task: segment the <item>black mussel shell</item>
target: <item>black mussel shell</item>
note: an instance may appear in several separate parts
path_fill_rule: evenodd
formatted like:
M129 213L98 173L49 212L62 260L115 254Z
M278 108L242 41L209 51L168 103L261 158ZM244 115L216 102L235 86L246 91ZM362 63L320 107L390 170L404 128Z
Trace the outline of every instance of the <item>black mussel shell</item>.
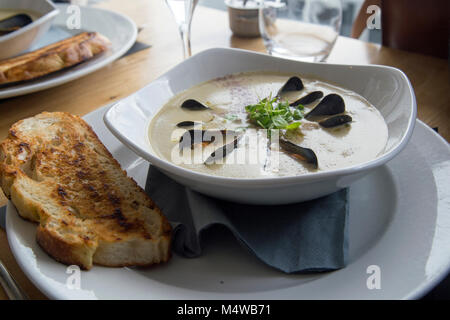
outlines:
M181 149L189 147L192 148L194 144L206 142L213 142L214 140L214 136L212 135L206 135L206 130L189 129L181 137L179 141L179 148Z
M210 108L193 99L188 99L182 103L181 108L188 109L188 110L197 111L209 109Z
M224 158L232 152L237 147L238 143L242 136L243 135L239 135L231 142L217 149L205 160L204 164L207 165L213 164L216 160L222 159Z
M348 115L336 115L338 116L334 116L327 119L319 122L319 123L322 127L329 128L335 127L348 123L352 121L352 117Z
M2 20L0 20L0 35L3 35L12 32L21 28L31 23L32 22L32 18L26 14L17 14L15 15Z
M179 141L179 148L182 149L189 147L192 148L194 144L201 143L205 142L208 143L214 142L216 134L219 133L223 135L236 135L236 132L231 130L220 130L214 129L204 130L190 129L185 132L181 137Z
M281 148L287 152L291 154L296 156L302 160L313 165L316 170L318 167L318 162L317 157L313 150L306 148L301 147L289 141L280 138L279 143Z
M278 98L282 93L292 91L299 91L303 89L305 87L304 86L301 79L298 77L295 76L288 79L288 80L278 92L277 94Z
M188 127L195 126L197 124L201 125L202 124L201 122L191 121L183 121L181 122L180 122L175 126L180 127Z
M323 97L323 92L321 91L314 91L301 98L294 102L289 105L292 106L305 105L310 104Z
M337 94L329 94L322 99L316 107L307 114L305 116L307 119L313 116L333 115L345 112L345 104L343 98Z

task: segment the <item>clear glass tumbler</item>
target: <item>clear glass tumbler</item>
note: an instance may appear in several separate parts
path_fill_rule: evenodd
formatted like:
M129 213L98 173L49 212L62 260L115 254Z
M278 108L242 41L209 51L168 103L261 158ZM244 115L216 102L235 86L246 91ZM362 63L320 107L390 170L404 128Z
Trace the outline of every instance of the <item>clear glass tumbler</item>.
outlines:
M259 29L268 53L272 55L277 56L304 61L313 62L325 61L332 49L340 31L342 16L342 7L341 0L261 0L261 4L259 12Z

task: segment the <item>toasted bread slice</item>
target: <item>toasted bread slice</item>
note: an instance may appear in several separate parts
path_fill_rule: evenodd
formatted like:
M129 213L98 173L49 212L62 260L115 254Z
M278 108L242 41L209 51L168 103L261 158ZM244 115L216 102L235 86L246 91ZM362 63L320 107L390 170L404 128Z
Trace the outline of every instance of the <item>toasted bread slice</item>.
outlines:
M40 223L37 230L37 242L51 256L62 263L79 265L82 269L90 269L93 263L106 266L144 266L166 261L170 258L171 226L158 208L133 179L129 178L92 130L81 118L67 113L57 112L52 113L44 112L33 117L19 121L12 126L7 137L0 145L0 182L4 192L12 201L23 218Z
M78 64L91 58L105 51L110 46L110 42L107 38L96 32L84 32L79 34L28 53L12 58L0 61L0 84L4 84L33 79Z

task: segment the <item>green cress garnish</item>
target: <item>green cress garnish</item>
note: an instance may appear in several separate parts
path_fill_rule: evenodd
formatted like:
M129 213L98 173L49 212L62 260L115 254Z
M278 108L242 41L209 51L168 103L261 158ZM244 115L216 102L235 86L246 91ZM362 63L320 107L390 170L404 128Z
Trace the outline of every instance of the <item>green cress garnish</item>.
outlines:
M278 101L277 97L273 98L269 97L263 99L256 104L246 106L245 108L251 121L262 128L270 130L273 129L278 129L293 130L298 128L301 123L299 120L303 118L303 107L301 104L295 108L290 107L288 101Z

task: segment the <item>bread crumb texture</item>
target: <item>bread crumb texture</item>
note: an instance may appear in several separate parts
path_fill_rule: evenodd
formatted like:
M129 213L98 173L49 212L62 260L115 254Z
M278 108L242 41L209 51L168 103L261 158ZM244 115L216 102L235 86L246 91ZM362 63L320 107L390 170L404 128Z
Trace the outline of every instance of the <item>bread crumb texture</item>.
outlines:
M21 217L39 224L37 231L37 242L51 256L62 263L79 265L82 269L89 269L95 264L114 267L125 266L145 266L167 261L170 257L171 226L155 204L136 183L121 168L87 123L78 116L60 112L44 112L33 117L19 121L12 126L7 137L0 145L0 180L1 186L7 197L11 199Z

